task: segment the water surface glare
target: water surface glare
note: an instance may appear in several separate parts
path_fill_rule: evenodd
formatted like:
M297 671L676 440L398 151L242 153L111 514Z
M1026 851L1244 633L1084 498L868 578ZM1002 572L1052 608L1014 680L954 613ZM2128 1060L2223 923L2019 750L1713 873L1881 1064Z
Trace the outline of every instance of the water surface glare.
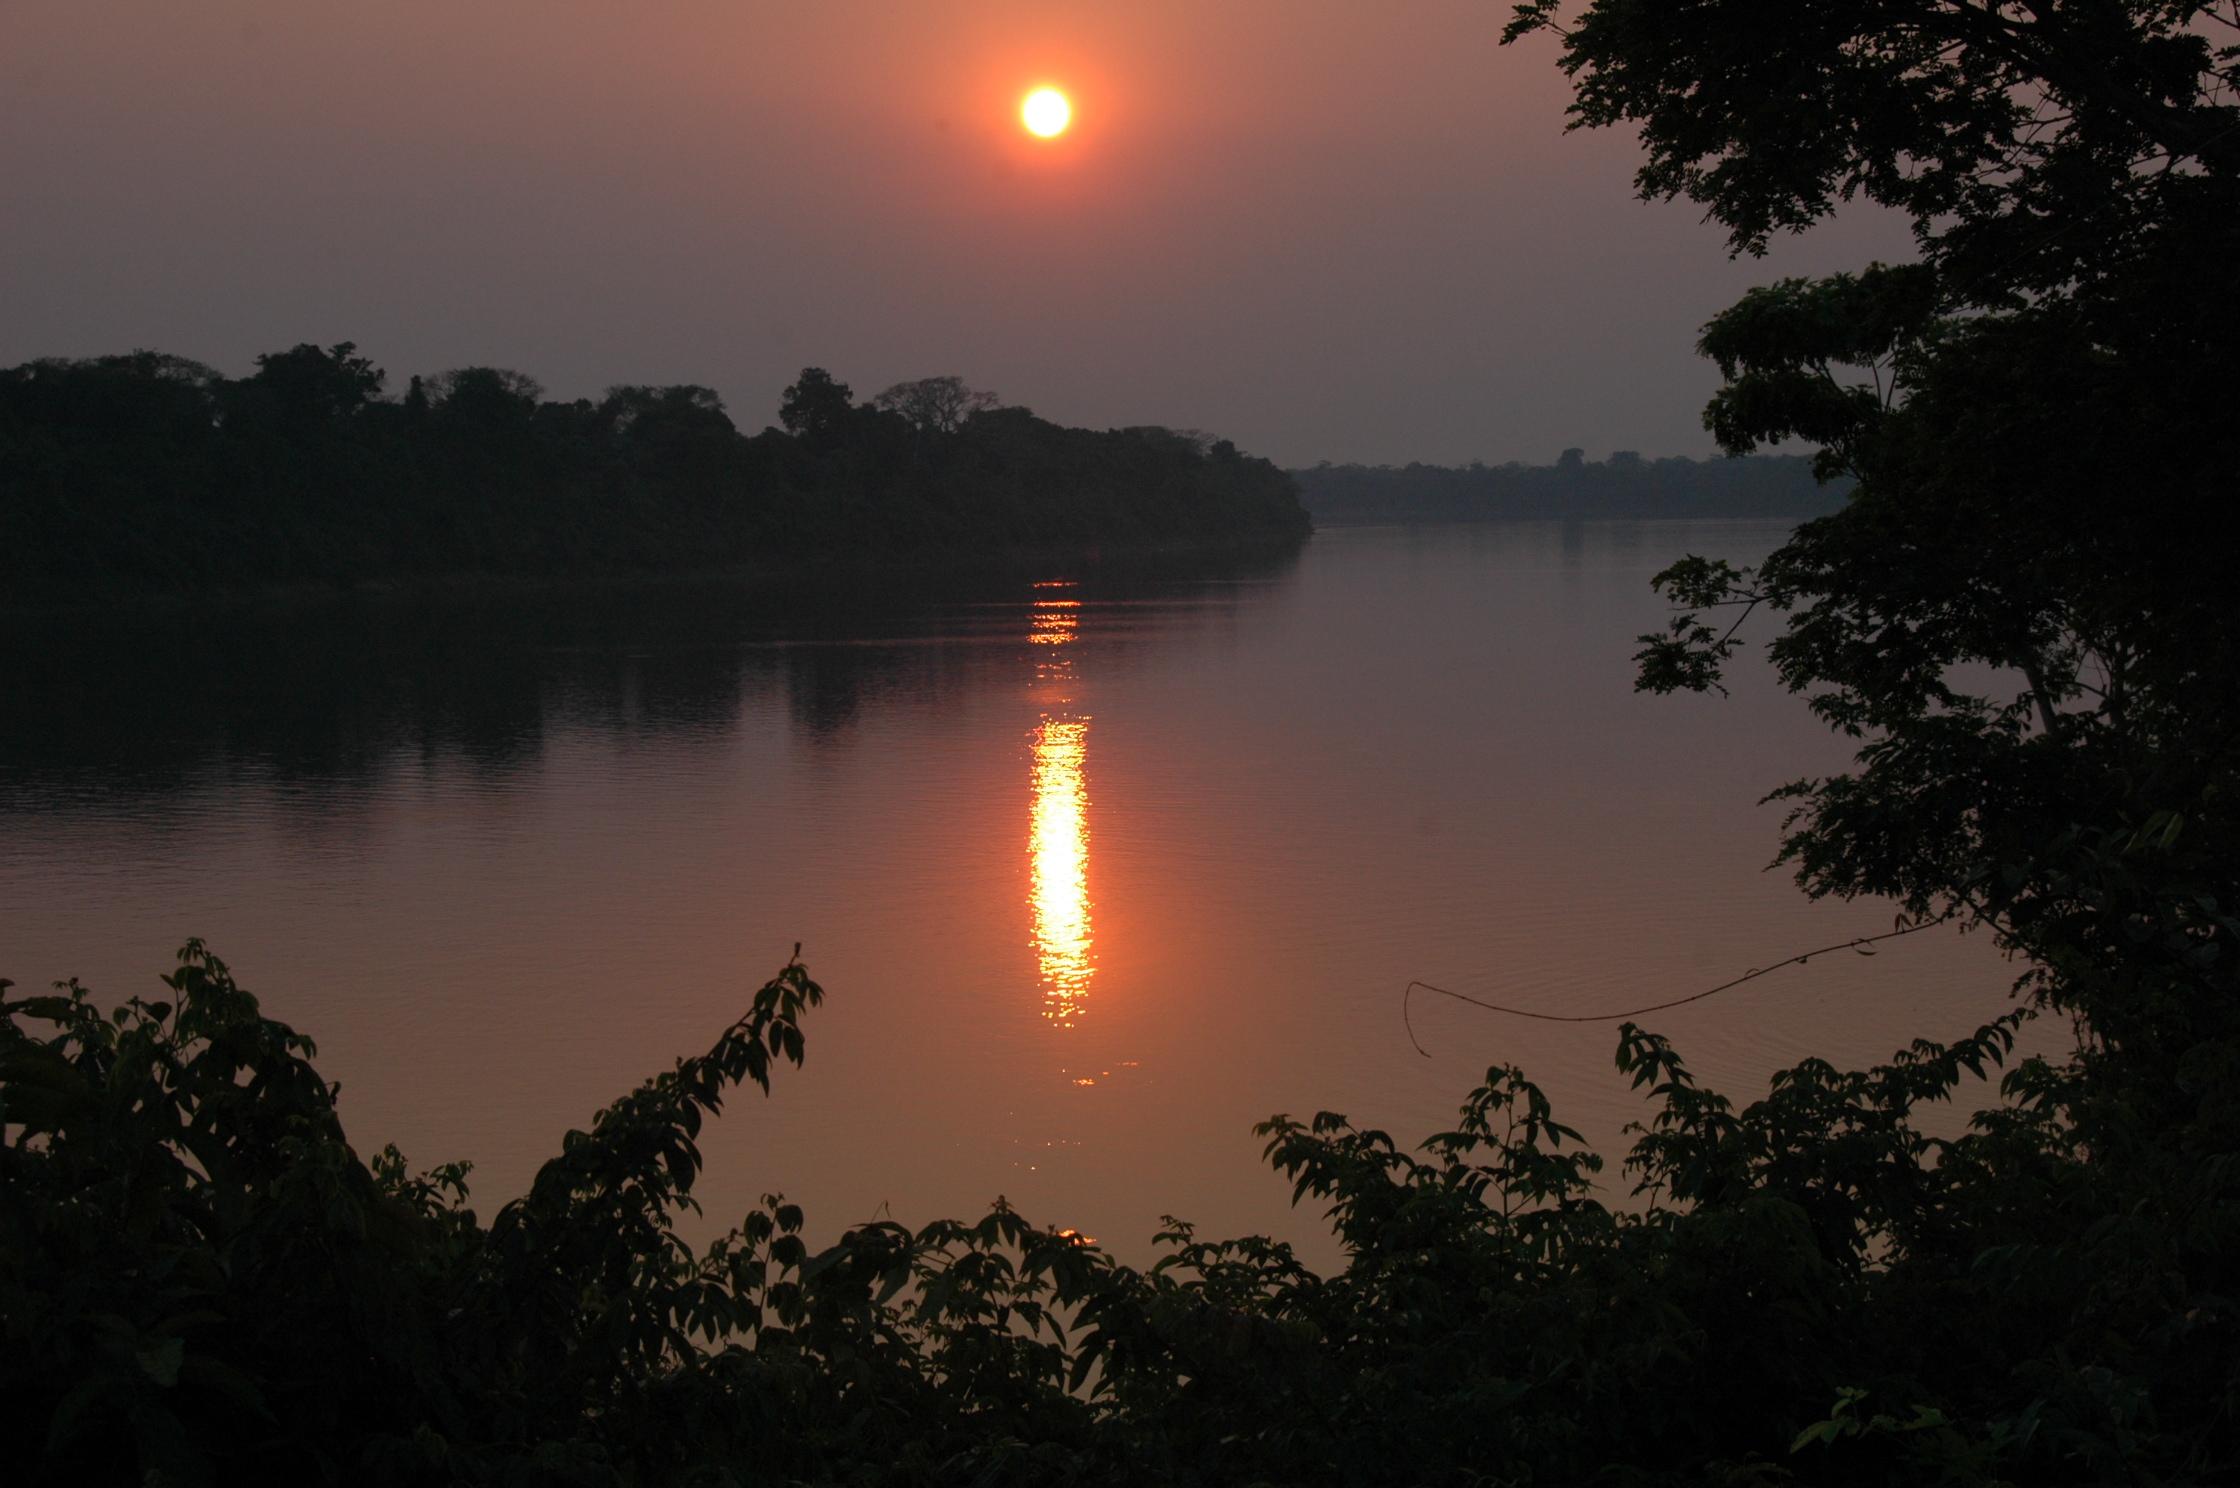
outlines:
M1488 1063L1521 1064L1606 1152L1643 1108L1611 1066L1615 1028L1523 1022L1420 996L1404 1028L1400 989L1411 977L1544 1012L1597 1012L1671 999L1812 946L1890 927L1881 905L1809 905L1769 861L1780 817L1765 790L1842 764L1846 752L1751 664L1728 701L1632 694L1633 637L1663 620L1647 578L1684 550L1755 560L1782 535L1765 523L1603 523L1328 531L1293 562L1184 574L1056 573L804 608L653 589L623 599L393 614L23 649L0 656L14 708L0 731L0 972L28 985L77 974L108 998L147 992L182 938L203 935L274 1014L312 1034L361 1153L395 1140L418 1165L466 1157L485 1217L604 1102L711 1039L797 943L831 1000L808 1021L808 1067L738 1101L703 1136L710 1227L779 1190L807 1206L814 1235L882 1213L914 1224L1007 1197L1037 1223L1076 1227L1138 1261L1164 1213L1219 1233L1320 1234L1261 1163L1250 1124L1276 1111L1344 1110L1409 1142L1440 1129ZM1951 1038L2004 1009L2013 972L1984 942L1938 933L1816 962L1654 1019L1706 1080L1747 1098L1795 1058L1877 1059L1915 1035Z

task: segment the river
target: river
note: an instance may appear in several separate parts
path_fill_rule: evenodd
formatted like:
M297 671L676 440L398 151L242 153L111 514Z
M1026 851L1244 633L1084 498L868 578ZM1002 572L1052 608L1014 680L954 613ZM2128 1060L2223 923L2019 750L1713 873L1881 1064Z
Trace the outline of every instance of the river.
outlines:
M779 1190L807 1207L813 1238L860 1218L974 1215L999 1193L1038 1223L1076 1227L1136 1261L1165 1213L1215 1233L1275 1232L1330 1260L1320 1225L1260 1163L1254 1120L1334 1108L1412 1141L1440 1129L1489 1063L1518 1063L1606 1151L1644 1108L1612 1066L1615 1026L1522 1020L1402 989L1413 978L1528 1010L1585 1015L1670 1000L1814 946L1890 928L1887 906L1810 904L1771 860L1781 812L1758 799L1786 779L1842 767L1847 751L1748 659L1728 700L1632 693L1633 637L1664 619L1648 577L1684 550L1754 560L1781 540L1779 524L1613 522L1326 530L1293 559L1177 572L1111 566L747 598L705 585L165 622L16 644L1 667L14 701L0 730L0 972L29 985L76 974L107 998L148 993L185 936L203 936L275 1015L312 1035L361 1153L394 1140L417 1165L464 1157L485 1217L605 1101L713 1037L796 945L829 999L808 1021L808 1065L739 1100L703 1136L710 1225ZM1914 1036L1954 1037L2004 1009L2014 972L1985 940L1938 932L1790 969L1655 1019L1705 1080L1747 1097L1796 1057L1873 1060Z

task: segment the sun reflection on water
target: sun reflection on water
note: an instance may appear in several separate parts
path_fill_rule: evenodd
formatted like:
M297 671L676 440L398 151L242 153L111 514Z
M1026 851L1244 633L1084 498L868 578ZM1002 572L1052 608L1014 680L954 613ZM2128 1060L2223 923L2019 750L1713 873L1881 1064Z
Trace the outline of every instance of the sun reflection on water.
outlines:
M1062 711L1044 711L1032 737L1029 903L1044 998L1043 1015L1059 1027L1071 1027L1085 1011L1089 984L1095 969L1087 876L1089 849L1088 799L1084 770L1089 718ZM1032 608L1030 640L1039 645L1064 646L1078 638L1080 601L1053 595L1037 598ZM1037 678L1049 702L1061 710L1072 701L1072 658L1062 653L1037 665ZM1037 585L1046 592L1071 586Z
M1033 606L1030 642L1044 645L1063 645L1077 638L1079 602L1072 600L1037 600Z

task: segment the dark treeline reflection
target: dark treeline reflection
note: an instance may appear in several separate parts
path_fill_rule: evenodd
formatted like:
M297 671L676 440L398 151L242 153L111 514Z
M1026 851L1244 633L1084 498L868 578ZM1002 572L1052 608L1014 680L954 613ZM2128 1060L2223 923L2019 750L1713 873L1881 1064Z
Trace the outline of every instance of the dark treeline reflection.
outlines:
M22 810L96 793L162 793L248 776L283 782L366 784L399 760L422 759L502 775L535 763L556 723L617 735L723 734L759 698L783 707L800 737L816 745L842 739L883 696L938 700L973 687L1032 676L1023 610L1050 569L992 567L972 572L748 584L674 581L592 587L582 592L428 599L377 595L227 609L19 623L0 642L0 803ZM1168 554L1063 571L1085 603L1174 600L1217 615L1237 585L1280 578L1296 566L1296 548L1251 557ZM929 644L984 632L988 646ZM1127 648L1125 626L1109 642Z
M419 378L394 395L384 371L343 343L260 355L253 375L234 380L190 359L147 351L82 360L45 359L0 371L0 598L18 605L107 597L381 584L465 577L709 573L876 555L927 556L1297 542L1309 529L1292 480L1271 464L1203 434L1148 427L1095 431L1058 426L947 376L897 384L866 404L821 369L805 369L777 412L783 427L745 435L710 389L691 385L611 387L599 400L549 401L533 378L504 368L470 367Z

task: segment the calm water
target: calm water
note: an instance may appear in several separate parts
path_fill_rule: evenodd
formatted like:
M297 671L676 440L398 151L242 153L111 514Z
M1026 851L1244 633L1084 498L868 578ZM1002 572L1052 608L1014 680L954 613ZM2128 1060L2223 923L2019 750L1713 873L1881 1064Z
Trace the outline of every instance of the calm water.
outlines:
M880 1211L914 1223L1006 1196L1037 1222L1076 1226L1138 1259L1163 1212L1220 1232L1320 1233L1260 1164L1249 1124L1272 1112L1341 1109L1411 1140L1439 1128L1488 1062L1521 1063L1605 1149L1640 1108L1610 1064L1614 1028L1529 1023L1419 996L1410 1045L1399 994L1410 977L1549 1012L1616 1010L1682 995L1813 945L1889 928L1881 907L1809 905L1768 862L1779 812L1755 801L1783 779L1840 766L1844 750L1755 671L1727 702L1632 695L1631 638L1661 622L1648 575L1687 549L1754 559L1781 538L1771 524L1639 523L1327 531L1297 559L1251 573L1069 574L779 602L698 590L194 624L105 638L15 637L0 742L0 971L27 985L76 974L109 996L148 991L184 936L203 935L275 1014L314 1035L362 1152L394 1139L418 1164L466 1157L486 1215L603 1102L712 1036L797 943L830 999L809 1023L809 1064L710 1129L704 1199L726 1221L771 1189L803 1201L819 1234ZM1804 1053L1864 1061L1917 1034L1950 1037L2003 1009L2012 972L1982 941L1917 936L1873 957L1835 956L1654 1019L1709 1080L1744 1093Z

